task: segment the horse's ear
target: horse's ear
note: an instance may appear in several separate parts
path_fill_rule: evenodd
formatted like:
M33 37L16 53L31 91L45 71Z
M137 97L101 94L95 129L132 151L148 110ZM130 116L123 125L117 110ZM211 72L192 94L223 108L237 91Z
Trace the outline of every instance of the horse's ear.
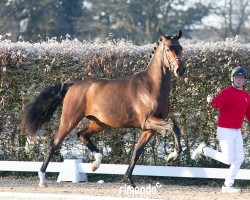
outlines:
M166 36L159 28L159 30L161 37L161 42L162 40L162 39L167 40L169 40L168 36Z
M160 30L162 29L159 29L160 35L163 37L165 37L165 34Z
M180 39L182 35L182 31L180 29L179 32L176 36L178 40Z

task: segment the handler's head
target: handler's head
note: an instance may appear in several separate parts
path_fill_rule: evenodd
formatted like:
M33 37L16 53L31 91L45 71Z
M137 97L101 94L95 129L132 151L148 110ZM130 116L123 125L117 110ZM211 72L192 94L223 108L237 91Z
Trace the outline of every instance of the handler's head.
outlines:
M247 74L247 70L242 67L237 67L233 69L231 74L231 78L233 85L237 88L243 88L246 82Z

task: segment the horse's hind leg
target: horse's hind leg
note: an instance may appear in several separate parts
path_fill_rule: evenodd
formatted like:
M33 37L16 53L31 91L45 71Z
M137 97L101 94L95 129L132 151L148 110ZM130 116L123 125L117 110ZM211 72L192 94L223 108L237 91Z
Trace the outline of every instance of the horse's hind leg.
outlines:
M91 138L91 136L100 132L106 129L108 126L100 122L94 121L90 121L89 126L85 129L77 133L78 138L87 146L89 150L93 153L95 160L92 164L92 171L94 171L99 168L99 167L101 163L102 155L97 148L92 142L90 138Z
M143 131L139 139L137 144L136 145L132 156L131 161L127 170L125 174L125 177L128 178L132 187L135 187L135 185L132 179L132 173L137 162L144 149L144 148L148 142L154 134L157 131L151 130L145 130L147 131Z
M172 126L172 131L174 134L175 144L175 148L174 152L170 153L166 159L167 162L171 162L171 161L175 160L182 151L182 149L180 141L180 136L181 134L180 129L176 122L174 121L173 125Z
M39 187L47 187L47 185L45 179L45 172L49 163L50 160L55 151L61 143L66 136L73 128L69 130L65 129L64 127L60 126L56 134L52 140L51 140L49 145L48 148L45 159L39 172L38 173L40 181L39 183Z
M75 128L83 117L83 112L81 112L80 108L75 106L74 97L73 99L71 95L69 95L65 97L63 107L60 124L59 128L53 139L50 142L45 159L40 170L38 174L40 179L39 187L45 187L47 186L45 180L45 172L49 163L50 160L55 151L62 142L65 137Z

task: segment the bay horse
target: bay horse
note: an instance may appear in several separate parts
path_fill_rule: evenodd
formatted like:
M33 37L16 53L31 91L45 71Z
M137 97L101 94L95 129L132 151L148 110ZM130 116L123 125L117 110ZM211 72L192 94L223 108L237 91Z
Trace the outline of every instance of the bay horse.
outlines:
M142 132L136 145L129 165L125 175L131 186L135 187L132 177L132 173L136 163L142 153L145 146L153 135L160 130L169 130L174 133L175 143L175 151L169 154L166 160L171 161L176 159L182 150L180 142L180 129L175 121L170 122L166 121L170 108L169 96L170 92L171 74L171 70L178 77L184 74L185 69L182 57L182 53L183 49L179 42L182 35L181 29L175 36L167 36L160 31L161 37L153 51L148 63L146 69L124 79L118 80L112 80L93 77L82 80L78 82L67 82L54 86L49 86L24 108L23 117L22 121L24 128L28 130L31 135L35 135L37 131L41 128L43 124L49 122L54 112L59 105L63 100L63 105L59 128L48 146L47 154L38 174L40 179L39 186L46 187L45 172L49 162L53 154L63 140L78 124L84 117L88 119L89 123L87 127L77 133L78 138L84 143L93 154L95 159L92 165L93 172L100 166L102 155L90 138L94 135L101 132L109 127L128 128L141 128Z

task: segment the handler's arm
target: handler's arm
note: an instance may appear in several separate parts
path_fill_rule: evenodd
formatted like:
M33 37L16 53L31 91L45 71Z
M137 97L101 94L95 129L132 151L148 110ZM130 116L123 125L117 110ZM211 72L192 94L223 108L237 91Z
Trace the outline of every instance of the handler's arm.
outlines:
M211 106L216 109L220 108L229 103L230 99L225 90L223 90L214 98L213 99L211 103Z

